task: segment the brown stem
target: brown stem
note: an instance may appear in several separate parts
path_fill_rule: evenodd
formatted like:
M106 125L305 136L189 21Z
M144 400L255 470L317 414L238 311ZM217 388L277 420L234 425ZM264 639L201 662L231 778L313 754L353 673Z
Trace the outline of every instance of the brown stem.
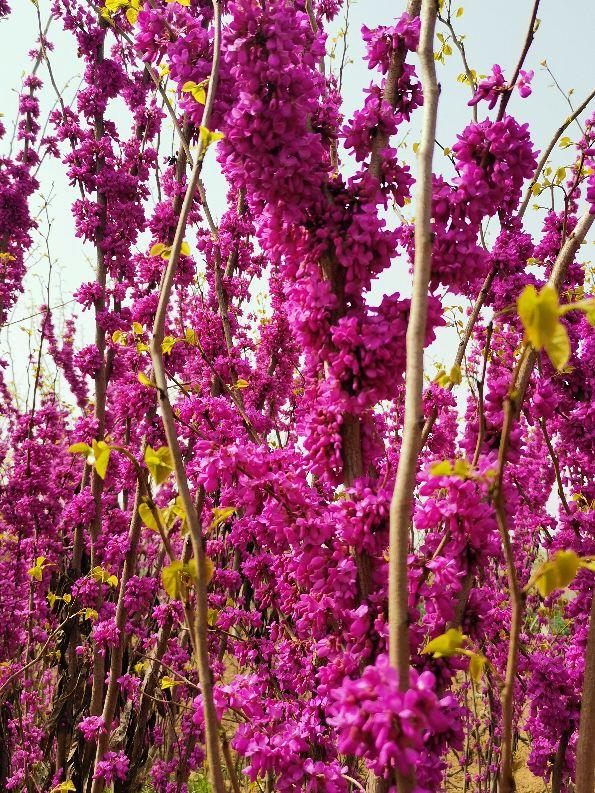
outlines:
M525 601L525 595L519 586L507 523L503 492L503 482L511 430L515 419L519 416L535 363L536 353L527 344L517 365L504 406L504 420L499 450L498 477L495 487L494 502L506 563L512 614L506 673L502 698L502 744L500 774L500 793L510 793L515 789L512 773L513 749L512 745L514 692L518 660L519 640ZM567 269L595 218L587 213L582 217L571 236L566 240L557 258L548 281L549 285L559 289Z
M394 108L398 100L398 84L402 75L407 51L403 45L398 45L393 54L383 93L383 99ZM380 179L381 153L386 147L388 143L388 135L380 130L373 141L370 164L370 173L375 179ZM412 19L420 15L421 0L410 0L407 9L408 16Z
M408 611L408 555L409 529L423 418L422 405L424 348L426 332L428 295L432 256L431 216L432 166L439 94L433 54L433 43L437 9L435 0L423 0L421 14L421 30L418 50L424 99L424 111L421 142L418 155L418 168L415 227L415 251L413 275L413 288L406 340L405 412L402 443L390 512L389 569L389 649L391 664L397 669L400 689L407 690L410 686ZM414 778L413 772L410 779L398 775L399 793L406 793L413 788Z
M576 793L591 793L595 788L595 596L592 596L592 600L589 631L585 659L585 666L583 688L581 700L579 731L576 755L576 774L575 779Z
M552 793L561 793L564 775L564 764L569 741L573 731L572 726L564 730L560 738L556 753L552 771Z
M192 498L177 433L174 413L168 396L166 376L162 352L166 315L176 273L183 239L189 214L199 182L204 152L201 138L182 206L167 266L163 276L154 324L150 349L162 418L167 441L173 459L176 482L189 527L198 573L195 590L196 596L196 613L194 622L195 654L202 696L205 725L205 742L210 781L215 793L225 793L221 762L218 732L219 726L213 698L213 688L208 649L208 605L206 575L206 560L199 516ZM220 55L221 17L220 0L213 0L215 31L213 61L202 121L203 126L208 127L217 87Z

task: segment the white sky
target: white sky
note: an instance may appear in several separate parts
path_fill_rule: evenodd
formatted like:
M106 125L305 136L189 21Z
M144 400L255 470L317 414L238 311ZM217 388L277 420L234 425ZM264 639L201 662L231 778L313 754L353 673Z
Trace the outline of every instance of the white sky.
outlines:
M562 120L570 113L569 106L540 62L545 59L564 92L573 89L571 100L576 107L593 87L594 78L592 41L595 28L595 5L592 0L542 1L539 16L541 23L524 68L535 70L532 96L522 101L516 92L507 108L520 122L529 121L535 146L543 149ZM453 4L453 8L464 7L464 15L455 21L457 31L466 35L465 44L470 64L479 74L491 71L491 65L498 62L509 77L523 44L533 0L469 0ZM92 279L91 250L74 236L70 205L75 193L68 185L63 166L54 160L43 164L40 174L41 194L35 200L36 211L41 212L45 199L51 198L47 213L50 221L49 246L53 262L51 305L67 302L81 282ZM9 18L0 22L0 50L3 67L0 85L0 106L8 135L0 144L1 153L7 152L21 79L30 67L27 55L37 35L36 7L26 0L10 0L14 10ZM406 8L404 0L391 2L359 0L351 3L348 43L348 62L344 79L344 111L347 116L362 103L363 90L378 73L370 73L362 61L363 45L360 34L361 25L388 24ZM437 138L443 146L452 146L457 134L470 119L469 89L455 80L463 69L456 49L445 65L438 64L438 74L442 87ZM48 225L42 212L36 250L31 252L25 292L12 313L12 323L34 312L46 299L48 264L45 247ZM51 60L58 86L67 86L63 95L68 103L79 84L82 61L77 58L72 36L61 31L59 22L53 22L47 37L56 45ZM39 318L0 329L0 357L12 356L20 392L26 387L29 350L38 346L25 329L37 329ZM374 288L376 301L382 291L408 293L409 283L407 267L397 259ZM211 159L205 178L210 204L218 217L224 209L225 189ZM449 366L457 342L454 332L446 329L432 349L430 360L439 359ZM42 125L55 99L44 66L38 73L46 84L42 90ZM412 161L411 146L418 138L419 112L407 140L410 149L403 155ZM542 213L529 210L527 220L530 231L538 231ZM450 175L448 162L437 148L435 157L436 169ZM556 165L570 163L573 153L556 150ZM39 0L42 20L47 21L51 0ZM80 328L86 342L90 341L89 324L85 319ZM575 138L580 132L575 125L566 133ZM480 119L487 106L480 104ZM440 24L438 30L447 33Z

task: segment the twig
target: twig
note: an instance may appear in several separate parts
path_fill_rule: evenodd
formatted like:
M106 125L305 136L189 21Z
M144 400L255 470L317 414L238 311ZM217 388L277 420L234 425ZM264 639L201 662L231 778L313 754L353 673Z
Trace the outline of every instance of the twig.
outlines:
M557 130L540 158L534 175L530 183L527 188L524 198L518 213L519 218L523 217L530 201L532 188L537 182L541 173L555 146L562 134L573 121L577 119L586 108L595 96L595 90L593 90L573 113L564 122Z

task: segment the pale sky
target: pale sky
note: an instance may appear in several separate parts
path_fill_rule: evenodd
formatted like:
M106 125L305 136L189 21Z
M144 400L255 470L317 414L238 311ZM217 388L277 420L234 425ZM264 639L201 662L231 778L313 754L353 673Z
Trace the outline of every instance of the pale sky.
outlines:
M568 103L540 62L545 59L562 90L573 90L569 100L577 107L593 87L594 77L592 41L595 30L595 5L592 0L542 1L539 16L541 23L524 68L535 70L532 96L522 101L516 91L507 109L521 122L529 121L535 147L544 149L558 125L571 113ZM470 0L453 4L453 9L463 6L464 14L456 20L456 31L464 34L469 64L480 74L491 72L491 65L498 62L509 77L523 44L533 0ZM68 185L62 165L54 160L43 164L40 175L43 196L35 199L36 210L41 211L44 199L50 198L48 214L51 224L48 242L53 260L51 295L52 306L68 301L81 281L92 279L91 250L74 237L70 206L75 193ZM0 151L6 154L17 107L17 94L23 74L30 68L27 52L33 46L37 31L35 6L27 0L12 0L13 13L0 23L0 49L3 65L0 86L0 107L8 134L0 144ZM370 73L362 61L363 45L360 33L362 25L388 24L403 13L405 2L352 0L348 36L348 59L344 80L344 111L347 116L362 103L363 90L378 73ZM470 121L469 88L455 79L464 70L455 48L445 65L438 63L438 77L443 87L439 107L437 140L444 146L452 146L457 134ZM44 252L48 225L43 214L36 237L37 249L31 253L25 291L10 319L14 322L34 312L46 298L48 262ZM53 22L48 35L56 47L50 57L58 86L64 87L64 98L69 103L79 83L81 66L70 34L63 33L58 22ZM10 348L21 390L25 383L29 345L38 346L21 327L38 329L39 318L0 329L0 356L5 357ZM375 288L375 301L383 291L408 293L409 276L403 262L397 259ZM210 204L218 216L224 208L225 189L212 157L205 178ZM445 330L428 357L448 364L453 357L457 339L452 331ZM42 125L55 99L43 65L38 73L43 81ZM419 111L407 139L410 148L402 154L413 163L411 144L418 140ZM526 221L531 232L537 232L544 213L529 210ZM435 156L435 168L451 175L448 162L437 148ZM572 151L555 150L555 165L570 164ZM42 21L47 22L50 0L39 0ZM82 335L89 341L90 322L82 320ZM574 138L580 133L575 124L566 134ZM479 105L482 119L486 105ZM440 23L437 31L448 34ZM115 119L120 115L114 106Z

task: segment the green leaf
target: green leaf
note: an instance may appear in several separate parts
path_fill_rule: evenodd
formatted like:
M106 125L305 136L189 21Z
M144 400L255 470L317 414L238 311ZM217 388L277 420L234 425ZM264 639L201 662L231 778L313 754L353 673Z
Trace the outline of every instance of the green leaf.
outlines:
M173 460L168 446L163 446L156 450L149 446L146 447L144 458L148 469L156 484L160 486L169 476L173 469Z
M463 646L468 639L459 629L449 629L448 631L429 642L423 650L423 653L432 654L434 658L447 657L456 654Z

